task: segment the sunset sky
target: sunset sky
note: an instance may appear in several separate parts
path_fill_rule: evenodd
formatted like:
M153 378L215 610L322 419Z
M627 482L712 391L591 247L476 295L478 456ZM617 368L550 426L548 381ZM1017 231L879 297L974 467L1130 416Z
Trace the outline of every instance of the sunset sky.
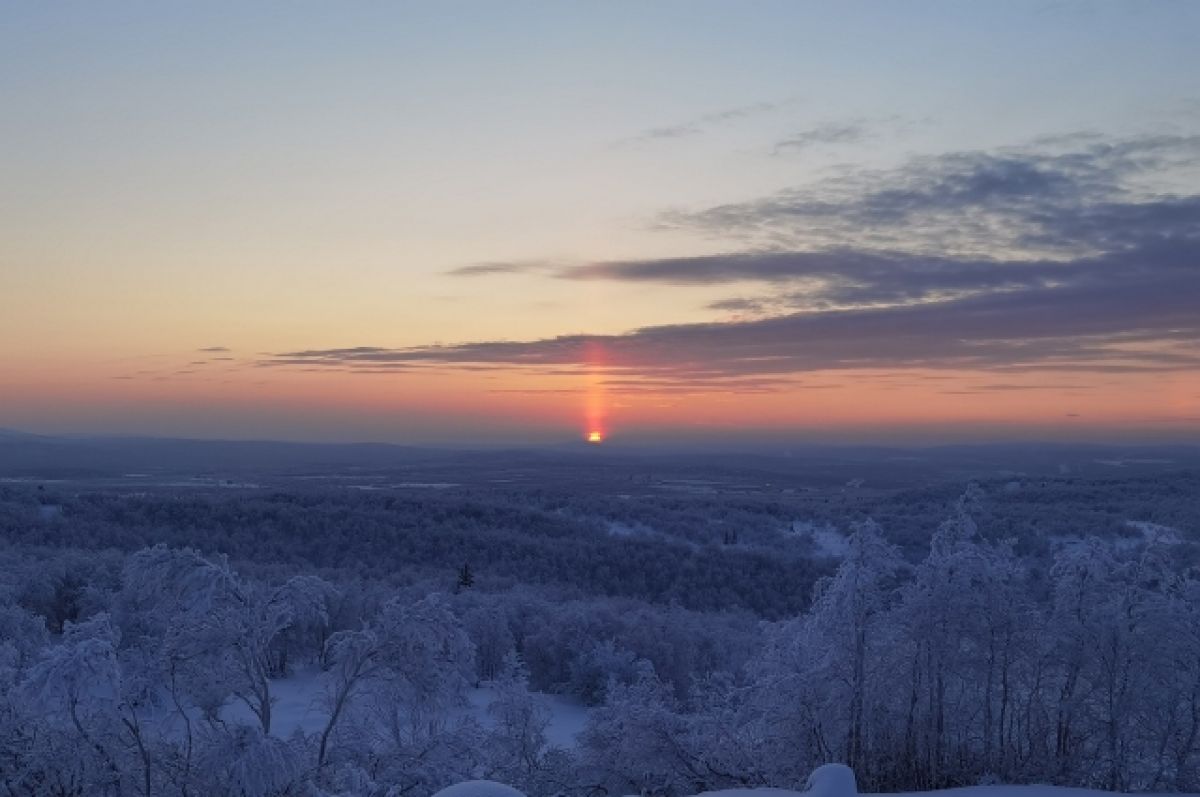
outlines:
M806 2L44 3L0 2L0 426L36 432L486 445L577 440L596 429L613 441L798 439L903 442L1024 439L1200 441L1200 2Z

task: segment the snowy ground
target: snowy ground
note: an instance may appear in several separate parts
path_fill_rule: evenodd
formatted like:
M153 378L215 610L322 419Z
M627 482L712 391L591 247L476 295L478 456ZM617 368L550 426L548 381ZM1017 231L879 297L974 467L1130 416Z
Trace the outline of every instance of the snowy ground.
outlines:
M323 729L328 713L323 706L323 681L319 672L306 672L282 679L272 680L271 687L274 701L272 707L272 735L282 738L290 736L297 728L307 733L317 733ZM550 711L551 719L546 732L549 744L562 748L575 747L577 734L583 730L589 709L580 703L562 696L542 694L541 697ZM459 716L471 716L486 728L494 722L486 709L494 697L494 692L489 686L469 690L467 706L459 710ZM250 725L257 724L257 720L242 702L227 704L222 711L222 717L227 720Z
M947 797L1110 797L1115 792L1043 785L990 785L950 789L933 792L917 792L897 795L893 797L927 797L932 794ZM1177 793L1181 795L1188 795L1193 793Z
M848 539L836 528L829 524L817 524L811 521L792 521L791 528L792 533L803 536L807 535L811 540L818 555L836 559L844 557L848 549Z
M891 793L885 797L1110 797L1117 793L1104 791L1042 785L989 785L949 789L936 791L901 793ZM813 792L801 792L779 789L737 789L706 792L696 797L813 797ZM1185 797L1190 793L1178 793L1175 797ZM870 797L869 793L863 793L860 797Z
M694 797L876 797L868 793L858 794L852 769L840 764L828 764L817 768L810 776L807 791L797 791L769 788L719 790L700 793ZM1039 785L989 785L922 792L892 793L885 797L1112 797L1115 793L1095 790ZM433 797L526 797L521 793L506 785L492 781L474 780L453 785L437 793Z
M706 792L696 797L857 797L854 772L849 768L841 764L826 764L815 769L808 779L808 789L802 792L779 789L735 789ZM1112 792L1041 785L989 785L922 792L894 793L888 797L976 797L1111 797Z

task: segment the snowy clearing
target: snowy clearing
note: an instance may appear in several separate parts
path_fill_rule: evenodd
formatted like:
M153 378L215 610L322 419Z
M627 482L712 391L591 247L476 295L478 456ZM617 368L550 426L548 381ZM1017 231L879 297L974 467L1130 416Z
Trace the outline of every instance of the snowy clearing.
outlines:
M311 671L271 681L272 707L272 735L285 740L298 730L307 733L320 733L329 717L325 699L326 679L321 671ZM547 741L553 746L565 749L577 746L577 736L586 725L589 709L578 701L565 696L534 693L550 713L550 720L546 731ZM491 684L467 690L468 704L450 712L453 719L471 718L487 729L495 726L495 718L488 712L488 706L496 697L496 690ZM248 725L256 724L257 720L245 704L239 701L227 703L221 710L221 716L225 721Z

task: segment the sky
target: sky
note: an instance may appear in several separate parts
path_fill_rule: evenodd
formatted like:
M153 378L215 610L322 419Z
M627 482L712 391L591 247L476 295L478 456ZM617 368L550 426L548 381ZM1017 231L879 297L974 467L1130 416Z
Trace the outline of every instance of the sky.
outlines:
M599 430L607 440L798 440L925 443L1019 439L1200 442L1200 54L1200 4L1188 2L681 2L0 3L0 426L39 432L477 445L568 442Z

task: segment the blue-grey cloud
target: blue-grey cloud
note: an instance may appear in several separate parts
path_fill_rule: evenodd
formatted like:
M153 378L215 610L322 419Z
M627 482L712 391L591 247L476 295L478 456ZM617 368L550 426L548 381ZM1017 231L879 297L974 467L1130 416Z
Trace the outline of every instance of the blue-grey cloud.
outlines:
M469 264L451 269L445 273L452 276L472 277L515 274L542 271L552 267L544 261L523 261L521 262L490 262Z
M1190 265L1138 277L1136 270L1125 269L1121 280L1089 279L1070 284L977 294L949 300L819 311L808 310L742 322L689 324L647 327L622 335L572 335L528 341L491 341L394 349L328 350L282 353L278 362L378 368L379 364L452 366L476 364L514 368L585 368L595 347L602 348L613 372L679 380L796 374L819 370L928 368L933 369L987 369L1007 372L1048 370L1104 373L1200 369L1200 313L1196 313L1196 297L1200 295L1200 253L1193 250Z
M800 131L776 143L772 153L777 155L792 154L817 146L826 145L859 143L868 138L869 132L867 126L860 122L828 122Z
M1105 251L1155 235L1161 225L1174 225L1173 216L1193 213L1197 197L1154 194L1138 186L1139 179L1164 176L1200 165L1200 136L1157 136L1118 141L1061 138L1052 142L991 152L969 152L917 158L892 171L856 171L818 183L785 190L768 197L691 211L668 211L657 220L660 227L691 229L726 238L752 241L761 246L807 250L836 248L998 256L1020 250L1054 257Z
M737 313L745 313L760 314L764 312L771 303L769 299L763 298L730 297L708 303L707 309L726 311Z
M596 346L604 348L611 377L716 383L773 377L787 379L813 371L859 369L979 369L1002 373L1129 373L1200 369L1200 195L1147 188L1168 172L1186 173L1200 162L1200 137L1166 136L1114 142L1085 135L1039 141L1035 147L922 158L889 173L853 174L812 189L794 189L760 200L674 215L675 223L750 240L755 246L708 256L645 259L545 268L554 278L658 283L664 286L738 284L743 294L712 303L711 308L739 314L733 321L645 327L622 335L571 335L528 341L488 341L397 349L377 347L286 352L263 360L264 365L386 370L414 367L523 368L558 374L579 372ZM761 296L746 296L747 286L762 290Z
M919 158L891 172L856 172L810 187L794 188L762 199L687 212L673 211L659 218L662 226L684 226L752 245L719 255L555 266L545 261L537 264L545 274L568 279L616 279L688 285L750 280L782 283L795 279L818 279L845 285L890 276L891 282L913 279L913 295L924 293L926 284L943 283L952 291L976 280L996 290L1013 278L1019 282L1061 276L1053 264L1195 238L1200 195L1154 192L1138 185L1150 178L1192 173L1200 181L1200 136L1159 136L1112 142L1089 134L1043 138L1030 147ZM495 263L477 269L479 274L526 270L529 265Z
M1200 199L1194 205L1187 223L1181 223L1176 233L1149 237L1149 242L1110 253L1067 260L1027 259L1004 260L940 257L906 253L835 250L820 252L747 252L708 256L599 263L575 268L561 275L572 278L656 282L668 285L713 285L729 283L764 283L777 290L763 297L735 297L711 303L713 310L758 311L771 307L819 309L948 300L982 293L1043 291L1093 284L1121 291L1129 283L1162 281L1184 287L1194 287L1200 238L1184 229L1190 225L1200 230Z
M777 110L783 104L775 102L761 102L728 108L696 117L682 122L648 129L622 143L635 143L674 139L697 135L714 126Z
M672 395L677 396L731 393L742 394L751 393L758 394L800 390L821 390L842 387L841 383L811 382L789 377L698 378L685 381L647 376L635 378L616 378L602 379L596 382L607 394L615 396L656 395ZM491 393L511 393L535 395L544 394L578 395L593 392L594 386L580 387L526 388L495 388L487 391Z

